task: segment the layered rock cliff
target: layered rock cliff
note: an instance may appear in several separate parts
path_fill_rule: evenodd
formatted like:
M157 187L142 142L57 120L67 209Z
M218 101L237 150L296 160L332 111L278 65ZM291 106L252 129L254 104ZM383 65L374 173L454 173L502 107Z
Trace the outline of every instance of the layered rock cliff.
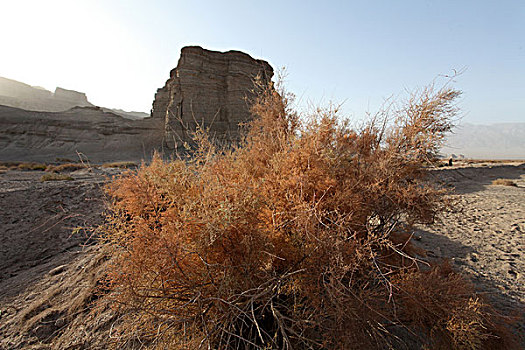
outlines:
M255 59L244 53L237 51L220 52L207 50L196 46L182 48L177 67L170 72L170 76L165 85L156 92L151 115L155 120L163 120L165 126L164 145L171 149L178 149L192 142L192 135L198 125L210 131L211 138L220 143L229 143L240 138L239 123L246 122L252 118L249 111L251 101L254 97L254 79L258 76L265 82L269 82L273 74L273 68L265 61Z
M157 91L150 118L135 120L142 116L121 111L91 106L84 93L58 88L54 93L7 79L0 80L0 160L53 161L56 157L76 159L78 151L94 162L121 160L137 160L150 158L154 150L163 151L166 157L170 157L172 151L186 150L185 145L192 145L192 135L198 125L208 130L211 137L219 143L228 144L241 138L239 124L250 120L250 104L254 96L254 79L259 75L263 83L269 82L274 72L267 62L254 59L245 53L234 51L224 53L206 50L199 47L184 47L177 66L173 69L165 86Z

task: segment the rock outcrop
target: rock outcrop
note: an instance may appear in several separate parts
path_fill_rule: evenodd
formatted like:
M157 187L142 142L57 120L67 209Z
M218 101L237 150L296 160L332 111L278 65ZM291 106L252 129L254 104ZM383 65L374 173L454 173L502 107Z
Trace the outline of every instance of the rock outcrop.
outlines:
M234 142L240 138L239 123L250 120L250 102L254 96L254 79L258 76L265 82L269 82L273 74L273 69L267 62L255 59L244 53L237 51L220 52L207 50L196 46L182 48L177 67L170 72L170 76L165 85L156 92L151 115L155 120L163 120L165 126L164 145L170 149L179 149L186 144L192 144L192 134L198 125L209 130L211 138L220 143L227 143Z
M173 151L184 151L187 145L192 145L193 133L198 125L208 130L211 137L219 143L226 144L237 141L240 137L239 124L250 120L250 102L254 97L254 80L258 75L263 83L269 82L274 72L267 62L254 59L245 53L234 51L224 53L206 50L199 47L184 47L177 67L171 71L171 77L156 94L151 117L140 119L142 114L92 106L88 101L85 94L59 88L52 92L0 77L0 160L35 161L53 161L56 157L78 159L77 152L82 153L94 162L149 159L154 150L161 151L168 158Z
M65 89L57 87L53 95L54 99L62 101L69 102L77 106L92 106L92 104L88 102L87 97L85 93L79 92L72 90Z
M59 87L55 89L54 93L41 87L31 86L27 84L10 79L0 77L0 105L24 109L32 111L49 112L60 112L68 110L75 107L89 107L94 106L88 100L85 93L66 89ZM125 118L135 120L147 118L149 114L142 112L130 111L130 112L119 109L114 109L102 107L105 112L113 113Z

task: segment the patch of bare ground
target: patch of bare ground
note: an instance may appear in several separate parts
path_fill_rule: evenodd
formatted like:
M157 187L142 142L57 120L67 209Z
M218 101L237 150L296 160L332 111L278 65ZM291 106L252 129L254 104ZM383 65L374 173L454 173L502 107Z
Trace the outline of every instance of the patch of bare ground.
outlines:
M523 317L525 302L525 163L493 164L486 162L481 164L467 164L449 168L442 168L431 173L438 182L454 189L449 197L453 202L452 208L443 215L437 223L427 227L422 226L416 234L419 244L426 250L430 259L438 259L447 258L453 260L454 265L471 278L480 293L485 295L503 314L516 316L519 320L515 328L516 335L525 349L525 325ZM498 179L504 179L515 184L515 186L500 186Z
M93 243L90 228L102 223L104 206L101 185L106 181L108 172L84 169L74 173L74 180L41 182L42 171L30 172L11 170L0 175L0 349L65 349L106 348L109 337L102 335L109 331L114 314L102 304L96 315L90 311L97 297L97 286L104 273L105 257Z

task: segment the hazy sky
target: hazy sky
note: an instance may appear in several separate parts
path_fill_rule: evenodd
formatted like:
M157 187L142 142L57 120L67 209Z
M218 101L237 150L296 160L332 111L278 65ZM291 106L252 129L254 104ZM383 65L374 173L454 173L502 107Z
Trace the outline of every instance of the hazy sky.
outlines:
M441 0L385 1L269 1L229 1L49 0L0 0L0 75L52 90L57 86L86 92L91 102L97 105L149 112L156 89L164 85L170 70L176 66L181 46L197 45L216 50L241 50L255 57L267 60L276 68L285 66L288 72L287 87L298 96L300 103L325 104L329 102L344 102L344 113L359 119L366 111L374 112L388 96L401 96L405 91L426 85L439 76L452 74L454 70L466 70L456 80L455 86L464 91L460 106L465 114L464 123L525 122L525 1Z

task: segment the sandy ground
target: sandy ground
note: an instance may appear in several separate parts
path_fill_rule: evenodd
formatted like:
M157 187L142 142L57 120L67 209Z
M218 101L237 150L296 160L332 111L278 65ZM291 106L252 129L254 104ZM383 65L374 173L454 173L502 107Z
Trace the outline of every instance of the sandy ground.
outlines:
M432 256L450 258L454 264L473 278L474 282L484 289L485 293L501 294L511 301L511 299L525 304L525 165L509 165L469 167L441 170L435 172L439 179L449 186L454 188L454 194L450 196L453 202L453 207L441 217L439 222L431 227L423 227L418 233L421 238L420 243ZM517 186L492 185L492 181L499 178L512 180Z
M0 174L0 349L21 349L106 348L112 326L119 319L110 309L104 309L94 316L89 307L91 301L98 298L93 291L104 269L105 257L95 246L89 246L91 231L77 228L93 226L102 222L104 205L101 187L108 177L117 171L83 170L72 174L75 181L39 182L42 172L10 171ZM479 292L485 295L502 312L508 314L522 312L525 304L525 164L466 164L432 170L432 178L454 191L449 197L456 204L441 217L441 221L430 227L419 227L415 234L416 242L428 251L428 259L448 258L473 281ZM496 186L490 184L497 178L511 179L518 186ZM525 336L525 327L522 319L515 328L517 338ZM525 340L520 340L525 349Z
M452 168L442 168L432 172L432 176L439 182L453 190L453 194L449 196L453 203L451 209L442 215L436 224L426 227L421 227L415 234L417 243L425 249L430 259L447 258L474 283L479 293L483 294L500 310L506 314L523 314L525 305L525 163L498 164L483 163L479 164L461 164ZM492 180L501 179L511 179L517 186L492 185ZM523 338L525 334L525 325L522 318L516 328Z
M44 172L36 171L8 171L0 176L0 216L1 220L0 247L0 283L7 278L17 275L21 271L41 264L61 253L76 249L81 244L87 242L90 232L86 228L101 223L103 207L100 188L104 180L104 176L97 176L85 171L74 174L74 181L54 181L40 182L40 178Z
M92 228L103 222L104 202L102 187L109 177L119 171L115 170L83 170L71 173L74 181L39 181L44 171L8 171L0 174L0 349L97 348L97 331L92 329L88 332L86 328L95 328L112 318L103 313L97 320L88 320L90 316L87 306L96 297L94 292L98 279L102 274L103 258L92 244ZM99 336L104 332L98 330L98 338L108 338ZM53 339L59 334L61 339ZM90 322L91 327L85 325Z

